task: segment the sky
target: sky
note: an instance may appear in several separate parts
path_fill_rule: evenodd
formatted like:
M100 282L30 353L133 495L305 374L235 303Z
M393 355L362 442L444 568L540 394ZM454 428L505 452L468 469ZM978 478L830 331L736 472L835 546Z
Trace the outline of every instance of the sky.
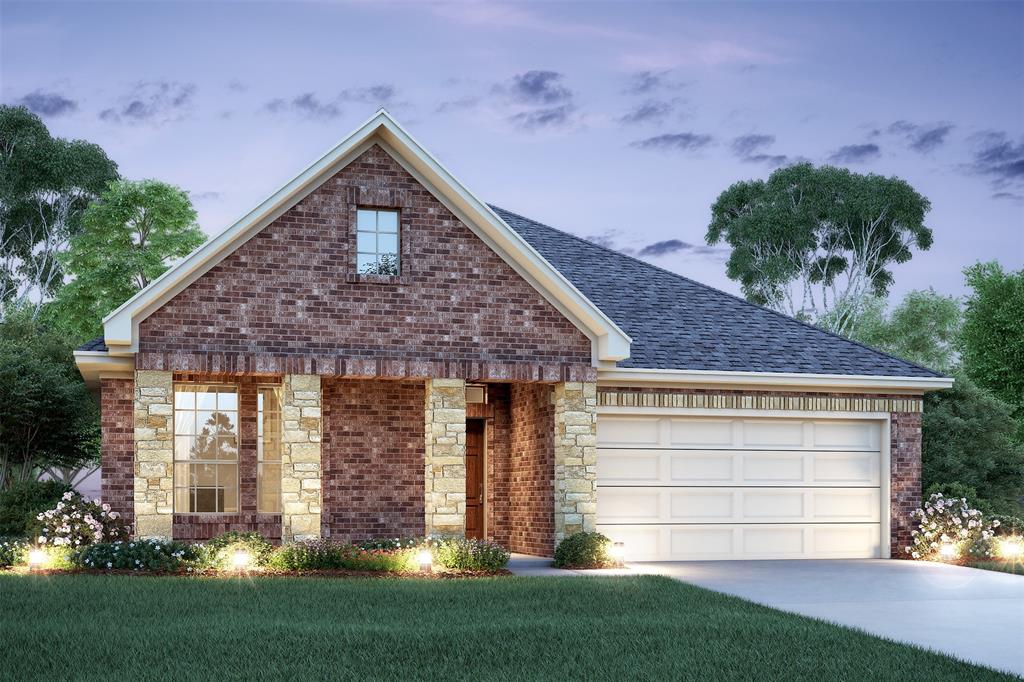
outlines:
M909 290L931 287L947 295L964 295L963 267L993 258L1012 270L1024 267L1024 3L908 3L458 2L120 2L0 2L0 102L26 105L41 116L55 136L86 139L102 146L128 179L157 178L188 190L207 234L220 233L383 106L479 198L736 294L740 287L725 276L726 251L703 241L715 197L736 181L766 177L778 166L801 159L903 178L932 202L926 223L934 232L934 246L895 268L894 300Z

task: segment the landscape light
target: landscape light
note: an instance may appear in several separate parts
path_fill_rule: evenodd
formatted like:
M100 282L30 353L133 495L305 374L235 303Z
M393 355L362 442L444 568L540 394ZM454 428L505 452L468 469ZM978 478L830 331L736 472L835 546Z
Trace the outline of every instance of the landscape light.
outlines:
M232 559L232 563L234 568L239 571L245 570L250 567L251 557L247 550L239 549L234 552Z
M1004 559L1011 560L1019 560L1024 553L1024 544L1021 537L1015 536L1011 536L1000 540L999 545L999 553Z
M948 542L943 542L940 548L940 555L943 559L948 560L955 559L958 555L958 551L955 545Z
M423 549L417 554L417 558L421 571L426 572L430 572L432 569L433 559L431 551L428 549Z
M620 566L624 564L625 549L624 542L614 542L609 550L609 554L612 560L615 564Z
M42 549L34 549L29 551L28 556L28 564L29 570L38 569L42 567L47 561L47 555Z

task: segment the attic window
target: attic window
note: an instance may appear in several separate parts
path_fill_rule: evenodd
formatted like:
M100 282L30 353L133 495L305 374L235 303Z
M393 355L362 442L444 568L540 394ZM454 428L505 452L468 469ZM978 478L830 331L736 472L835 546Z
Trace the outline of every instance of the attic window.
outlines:
M399 254L399 213L395 210L365 209L361 208L357 210L357 270L358 274L377 275L392 275L396 276L400 274Z

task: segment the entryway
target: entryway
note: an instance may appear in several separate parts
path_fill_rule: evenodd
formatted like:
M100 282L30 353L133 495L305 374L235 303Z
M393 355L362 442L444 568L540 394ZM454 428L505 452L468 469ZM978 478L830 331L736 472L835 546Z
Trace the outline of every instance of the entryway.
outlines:
M484 484L485 432L485 419L466 419L466 522L465 535L470 538L483 539L485 532L485 488Z

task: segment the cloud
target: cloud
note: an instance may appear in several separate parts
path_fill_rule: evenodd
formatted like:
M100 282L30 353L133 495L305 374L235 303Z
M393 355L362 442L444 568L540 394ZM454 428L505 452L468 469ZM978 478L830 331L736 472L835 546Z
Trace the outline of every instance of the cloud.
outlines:
M289 100L278 98L271 100L264 105L264 109L272 113L293 113L305 118L321 120L329 120L339 117L342 113L341 107L333 101L323 101L315 94L310 92L301 94Z
M27 108L31 111L43 117L56 117L72 113L78 110L78 103L57 93L38 90L24 95L17 103Z
M1011 186L1024 187L1024 137L1014 143L1006 132L986 132L974 137L974 151L972 160L965 169L974 174L990 178L992 182L993 188L1002 190Z
M554 71L540 70L533 70L513 76L511 83L504 86L504 91L513 99L521 103L535 105L550 105L567 102L572 99L573 93L563 84L564 78L563 74Z
M246 92L249 88L248 84L236 78L237 79L232 79L228 82L227 86L230 91L237 92Z
M992 195L992 199L1003 200L1008 200L1017 203L1024 203L1024 194L1020 194L1012 192L1002 191L1001 192L997 192Z
M633 124L652 123L661 122L675 110L675 103L662 100L648 100L634 107L634 108L618 119L619 123L626 125Z
M657 72L649 70L644 70L636 73L631 76L626 92L630 94L649 94L665 86L668 71L663 71Z
M887 132L903 138L910 149L920 153L928 153L945 144L948 134L953 130L954 126L948 123L935 124L924 126L903 120L899 120L890 125Z
M475 107L481 102L480 97L471 95L441 102L437 107L435 113L444 113L453 111L470 109Z
M396 88L389 84L377 84L370 86L343 90L339 96L339 100L347 102L357 102L373 104L380 106L384 106L393 102L396 94Z
M698 151L713 142L710 135L688 132L682 133L664 134L651 137L631 143L632 147L640 149L651 149L685 151Z
M520 112L510 117L509 120L516 125L526 130L537 130L543 128L560 127L569 123L574 109L573 105L566 104L555 107L538 109Z
M196 84L171 81L148 81L135 84L132 89L117 105L102 110L99 115L102 120L115 123L126 122L132 124L149 124L156 125L184 118L191 109L196 88Z
M841 147L829 156L829 161L845 164L858 163L863 163L877 159L880 155L880 147L872 143L847 145Z
M726 259L730 250L720 247L696 245L677 239L671 239L652 243L640 249L636 254L641 257L659 257L675 253L719 259Z
M749 134L734 138L730 145L735 155L745 162L750 163L762 163L771 167L777 167L785 164L789 160L788 156L780 154L771 154L764 152L765 148L774 144L776 139L774 135L762 134Z
M217 191L203 191L201 192L192 191L188 192L191 201L214 201L220 199L221 193Z

